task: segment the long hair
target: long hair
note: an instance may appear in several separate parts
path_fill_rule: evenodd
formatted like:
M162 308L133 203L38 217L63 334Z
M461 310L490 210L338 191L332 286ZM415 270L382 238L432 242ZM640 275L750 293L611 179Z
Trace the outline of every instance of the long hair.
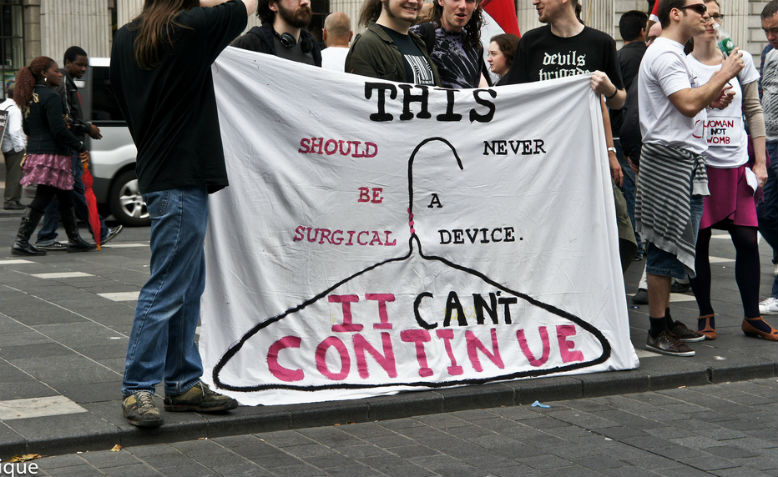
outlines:
M27 106L32 97L35 84L43 81L43 73L48 70L56 61L49 57L40 56L33 59L28 66L24 66L18 73L15 82L14 100L23 111Z
M464 44L472 48L477 50L481 47L480 36L482 24L482 11L479 0L476 0L478 5L474 10L470 19L463 29L465 35ZM433 5L433 9L430 20L436 24L441 25L441 19L443 11L443 8L438 1L434 1Z
M159 63L161 54L162 45L165 41L172 46L173 42L173 27L190 28L176 22L175 19L180 12L199 6L199 0L145 0L142 13L133 21L139 23L140 30L134 42L135 60L142 69L151 69Z
M365 0L360 11L358 25L366 27L371 23L376 21L379 17L383 8L381 0Z

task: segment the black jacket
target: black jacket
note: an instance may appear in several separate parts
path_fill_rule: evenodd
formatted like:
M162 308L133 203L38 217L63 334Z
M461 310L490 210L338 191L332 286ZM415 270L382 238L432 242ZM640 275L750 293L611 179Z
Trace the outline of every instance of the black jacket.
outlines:
M275 49L274 36L274 32L272 24L266 23L259 27L252 27L249 31L232 42L230 46L273 55L278 56ZM300 44L304 52L310 51L315 65L320 67L322 62L321 51L319 46L313 35L304 29L300 30Z
M413 77L408 79L402 53L391 38L380 25L372 22L365 31L357 35L351 45L345 61L345 72L384 80L407 83L413 81ZM437 68L427 52L427 47L423 39L410 30L409 36L423 54L432 71L435 85L440 86L440 79Z
M77 86L72 77L68 74L66 70L62 69L63 77L63 83L58 89L60 93L65 99L66 112L68 116L67 121L71 131L74 135L80 139L84 139L92 127L89 123L84 121L83 112Z
M23 129L28 136L27 154L47 154L70 155L72 149L81 152L87 151L83 141L77 138L68 128L66 124L62 97L53 89L42 83L38 83L34 86L33 96L24 112Z

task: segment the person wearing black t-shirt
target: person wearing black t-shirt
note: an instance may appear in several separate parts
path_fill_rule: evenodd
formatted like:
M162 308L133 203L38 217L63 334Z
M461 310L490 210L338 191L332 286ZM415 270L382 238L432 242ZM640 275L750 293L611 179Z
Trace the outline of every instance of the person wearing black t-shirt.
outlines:
M195 337L205 279L204 242L208 217L208 194L228 186L211 67L216 58L246 26L248 15L256 10L256 0L157 0L146 3L140 15L116 32L111 57L110 79L116 98L137 148L137 171L139 186L151 217L151 247L150 277L141 289L130 335L122 386L122 411L130 424L141 427L157 427L164 421L152 398L156 385L164 381L166 411L223 412L237 407L237 401L213 391L201 381L203 368Z
M415 22L422 5L422 0L366 0L362 8L359 23L367 27L366 31L356 37L351 46L346 59L345 68L346 72L392 81L434 86L441 85L437 70L430 58L423 40L410 30L410 26Z
M540 21L548 25L529 31L521 37L511 69L498 85L550 80L591 73L591 88L605 100L601 100L610 171L615 184L620 187L623 182L623 172L616 155L607 108L618 109L623 107L626 98L616 53L615 42L609 35L583 25L576 15L577 0L534 0ZM627 212L626 202L619 189L614 187L622 269L626 271L637 249L633 228Z
M258 27L253 27L245 34L236 39L231 45L238 48L269 54L289 60L316 66L322 66L321 49L312 34L305 29L310 23L312 16L310 0L259 0L257 14L261 21L262 25Z

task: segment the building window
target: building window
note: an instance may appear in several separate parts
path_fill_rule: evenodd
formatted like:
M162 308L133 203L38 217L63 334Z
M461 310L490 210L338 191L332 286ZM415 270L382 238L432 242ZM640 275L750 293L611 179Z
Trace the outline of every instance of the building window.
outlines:
M329 13L330 1L328 0L311 0L311 7L313 15L310 23L306 29L311 33L312 33L317 42L322 43L322 31L324 20Z
M24 66L23 27L23 14L22 0L0 0L0 77L3 83L3 87L0 93L4 99L7 87L15 81L16 74L20 68Z

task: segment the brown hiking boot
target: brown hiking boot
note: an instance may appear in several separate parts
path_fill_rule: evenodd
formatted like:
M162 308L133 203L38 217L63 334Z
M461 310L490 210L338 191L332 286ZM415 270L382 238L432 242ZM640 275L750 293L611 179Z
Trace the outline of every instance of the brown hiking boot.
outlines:
M122 406L123 414L130 424L139 427L146 427L150 428L162 425L163 421L159 410L153 401L153 396L151 392L145 391L138 391L123 399Z
M239 403L234 399L211 390L208 385L200 381L185 393L173 396L166 396L164 400L164 410L174 412L182 412L189 411L210 413L208 412L222 412L237 408Z

